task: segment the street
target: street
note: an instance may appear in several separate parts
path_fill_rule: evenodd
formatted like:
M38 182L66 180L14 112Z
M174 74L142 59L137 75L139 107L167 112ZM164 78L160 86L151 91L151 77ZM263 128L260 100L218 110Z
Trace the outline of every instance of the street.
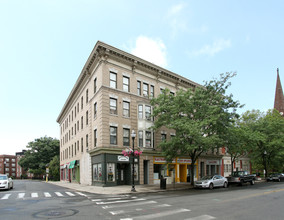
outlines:
M70 189L39 181L21 180L15 180L14 183L15 188L8 191L0 191L0 220L8 220L21 219L25 220L36 219L92 219L119 219L123 220L140 219L175 219L198 220L223 219L259 219L267 219L280 220L284 219L284 213L282 209L284 202L284 182L265 182L254 185L234 186L227 188L217 188L212 190L202 189L195 189L139 194L111 195L104 195L85 192L78 192Z

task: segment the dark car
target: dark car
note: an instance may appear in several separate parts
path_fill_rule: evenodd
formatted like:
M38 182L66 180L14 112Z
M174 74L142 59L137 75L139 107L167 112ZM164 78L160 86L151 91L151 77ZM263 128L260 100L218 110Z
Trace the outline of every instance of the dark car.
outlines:
M276 182L284 181L284 174L282 173L275 173L277 174L272 174L272 181L278 181Z

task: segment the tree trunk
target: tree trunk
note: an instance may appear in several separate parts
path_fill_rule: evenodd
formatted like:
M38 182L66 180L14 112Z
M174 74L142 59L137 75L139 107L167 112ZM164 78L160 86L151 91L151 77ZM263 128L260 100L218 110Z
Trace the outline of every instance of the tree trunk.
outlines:
M192 162L190 166L191 171L190 182L191 180L191 185L194 186L194 173L195 175L194 170L194 166L195 162L193 159Z

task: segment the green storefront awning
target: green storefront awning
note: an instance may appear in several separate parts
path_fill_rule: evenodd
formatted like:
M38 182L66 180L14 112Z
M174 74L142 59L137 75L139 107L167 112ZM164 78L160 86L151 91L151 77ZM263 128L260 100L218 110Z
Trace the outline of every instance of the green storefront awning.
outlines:
M69 169L73 169L76 162L76 160L72 161L69 163Z

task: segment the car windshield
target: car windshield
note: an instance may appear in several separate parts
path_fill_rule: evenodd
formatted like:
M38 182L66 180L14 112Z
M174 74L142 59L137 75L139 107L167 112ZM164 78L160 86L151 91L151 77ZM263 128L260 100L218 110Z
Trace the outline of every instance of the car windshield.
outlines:
M0 176L0 180L7 180L7 176Z
M213 176L205 176L200 179L202 180L209 180L213 178Z

